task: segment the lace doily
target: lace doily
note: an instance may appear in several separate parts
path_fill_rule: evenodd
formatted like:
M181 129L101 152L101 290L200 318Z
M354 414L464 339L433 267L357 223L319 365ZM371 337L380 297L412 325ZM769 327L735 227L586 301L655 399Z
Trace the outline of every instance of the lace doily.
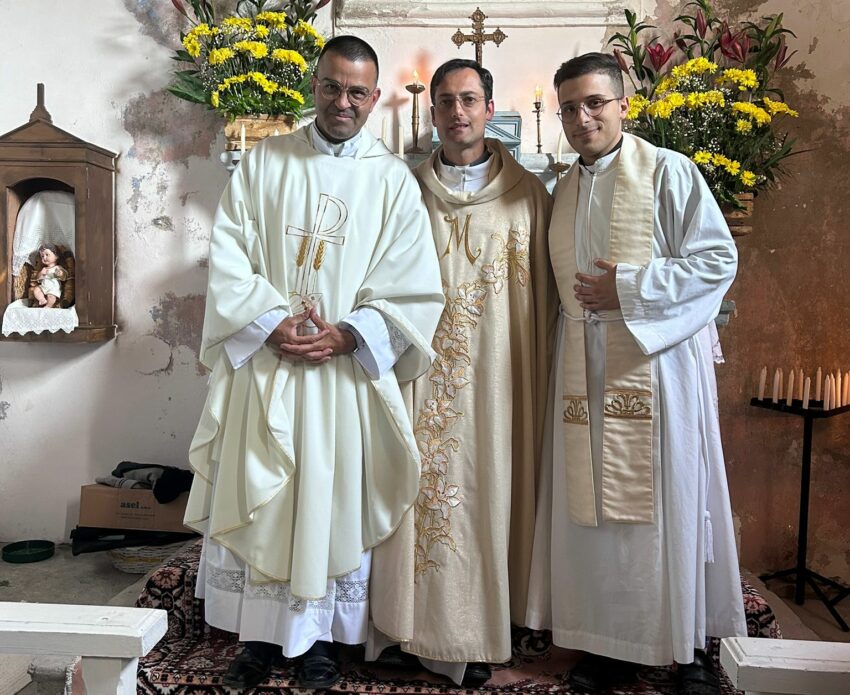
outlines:
M46 331L52 333L61 330L70 334L79 324L78 316L74 306L66 309L30 307L26 305L25 300L17 300L9 305L4 313L2 327L2 334L7 337L13 333L24 334L30 332L38 334Z

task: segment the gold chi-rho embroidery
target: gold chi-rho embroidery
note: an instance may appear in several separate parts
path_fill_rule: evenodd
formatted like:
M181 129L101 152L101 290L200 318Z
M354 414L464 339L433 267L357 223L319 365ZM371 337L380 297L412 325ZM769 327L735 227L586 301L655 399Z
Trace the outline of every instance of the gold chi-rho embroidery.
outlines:
M473 265L481 254L481 247L476 248L477 253L473 254L469 242L469 230L471 214L467 214L465 218L464 226L462 233L460 230L459 218L446 215L443 220L451 225L448 243L441 257L442 258L450 254L452 241L455 240L455 250L459 249L462 242L464 245L465 253L469 263Z

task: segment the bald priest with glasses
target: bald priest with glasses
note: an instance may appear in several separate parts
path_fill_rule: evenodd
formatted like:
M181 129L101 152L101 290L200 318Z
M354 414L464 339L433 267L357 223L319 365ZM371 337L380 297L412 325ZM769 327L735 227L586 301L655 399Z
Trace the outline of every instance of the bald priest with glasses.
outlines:
M677 665L678 693L720 693L718 679L704 650L706 638L747 635L719 426L709 326L736 274L737 250L719 208L695 164L683 156L621 131L629 106L616 58L592 52L563 63L554 78L565 136L581 158L557 187L548 243L561 303L551 395L552 407L541 476L528 611L528 627L551 629L555 645L589 653L569 674L572 688L588 692L607 691L631 672L630 664Z
M206 623L238 635L242 647L223 679L226 686L251 689L266 680L276 657L301 657L297 680L303 688L328 688L340 678L334 644L366 642L371 549L392 533L419 492L419 454L400 386L426 372L434 355L431 343L444 301L430 224L415 179L405 165L362 127L379 98L377 57L370 46L356 37L339 36L325 44L312 80L317 119L293 134L265 139L243 158L222 197L211 234L207 301L200 358L211 371L209 394L189 454L195 475L185 522L205 535L196 594L205 600Z
M382 599L372 603L374 626L384 635L401 641L401 653L419 655L427 666L471 687L490 678L490 663L506 661L511 655L511 623L523 623L534 519L535 473L539 459L551 341L557 304L545 238L550 212L550 197L539 179L524 169L497 139L485 138L485 125L494 116L493 76L476 62L457 59L445 63L435 71L430 86L433 119L442 145L414 171L421 187L439 260L446 303L433 344L437 357L431 369L414 383L413 422L422 468L418 497L405 523L387 543L375 549L372 591Z

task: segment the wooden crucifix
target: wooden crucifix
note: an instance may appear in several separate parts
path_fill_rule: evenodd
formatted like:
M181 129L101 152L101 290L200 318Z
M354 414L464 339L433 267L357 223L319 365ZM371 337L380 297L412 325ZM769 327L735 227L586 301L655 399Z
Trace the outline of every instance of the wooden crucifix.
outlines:
M459 49L467 42L472 42L475 46L475 58L478 63L483 66L483 45L485 42L492 41L498 46L508 37L498 26L493 33L485 33L484 26L484 20L488 18L478 7L471 16L473 30L472 34L464 34L460 29L452 36L452 40Z

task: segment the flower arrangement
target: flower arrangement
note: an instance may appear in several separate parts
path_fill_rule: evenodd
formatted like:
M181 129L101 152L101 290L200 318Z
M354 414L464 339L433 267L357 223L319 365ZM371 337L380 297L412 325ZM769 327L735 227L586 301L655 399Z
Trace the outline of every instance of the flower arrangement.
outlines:
M212 0L186 0L195 17L189 15L183 0L172 0L172 5L194 26L185 33L181 33L181 47L173 58L192 67L175 71L175 81L168 90L177 97L206 105L232 120L237 117L258 115L289 116L297 121L305 108L311 105L310 77L325 40L312 25L317 10L330 0L287 0L281 3L270 0L237 0L232 15L217 21Z
M734 28L716 16L709 0L692 0L675 20L683 25L674 32L671 45L665 46L657 36L643 43L641 34L656 27L639 21L634 13L625 10L629 33L616 33L608 42L615 44L614 53L622 70L630 79L635 89L627 116L626 129L654 144L683 153L698 165L718 203L741 207L736 197L739 193L759 191L771 185L782 171L783 160L794 153L786 133L780 132L777 123L781 117L797 117L797 113L785 103L782 93L770 86L774 73L785 66L793 54L788 54L785 36L794 33L782 26L782 14L763 19L761 25L748 21Z

